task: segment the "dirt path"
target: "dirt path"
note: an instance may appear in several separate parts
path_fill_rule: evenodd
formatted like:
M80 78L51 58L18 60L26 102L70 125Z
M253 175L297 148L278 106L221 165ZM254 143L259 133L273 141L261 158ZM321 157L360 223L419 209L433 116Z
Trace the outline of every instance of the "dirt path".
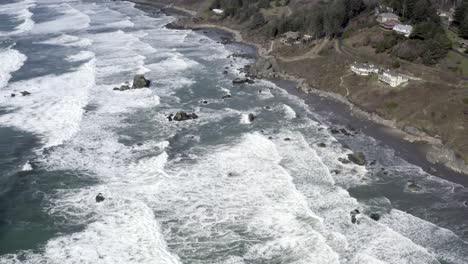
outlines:
M328 46L326 45L331 41L328 39L326 39L322 41L317 45L315 46L310 50L306 53L301 55L290 57L284 57L282 56L278 57L281 61L286 62L291 62L298 61L306 59L313 59L319 57L320 55L319 56L320 51L322 51L324 47Z

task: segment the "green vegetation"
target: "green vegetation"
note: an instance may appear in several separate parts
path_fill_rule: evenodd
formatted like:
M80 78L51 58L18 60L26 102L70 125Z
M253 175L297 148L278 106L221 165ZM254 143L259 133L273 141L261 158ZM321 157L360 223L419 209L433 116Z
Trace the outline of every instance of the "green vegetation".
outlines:
M288 0L252 0L248 1L242 0L214 0L210 8L220 8L225 10L225 18L231 18L243 23L248 21L250 29L257 29L260 35L266 38L275 37L289 31L298 31L309 34L318 38L326 36L332 37L341 34L348 21L363 11L366 7L363 0L343 0L315 1L295 3L294 7L291 7ZM281 16L275 15L279 8L287 8L288 16L281 12Z
M464 98L463 101L465 104L468 104L468 98Z
M458 32L460 36L460 37L468 39L468 0L461 0L463 1L459 1L459 4L455 10L454 19L454 23L453 21L454 26L458 28Z
M399 105L397 103L393 102L389 103L387 103L386 106L387 109L392 110L396 110L394 109L398 108Z
M389 47L395 47L393 50L395 55L403 59L411 61L419 59L425 64L435 64L441 59L445 57L453 45L442 26L434 5L431 0L387 0L388 4L393 7L398 15L404 20L413 25L414 29L409 39L405 40L400 40L398 45L391 45L395 43L386 43L380 45L380 50ZM385 41L394 41L392 38Z

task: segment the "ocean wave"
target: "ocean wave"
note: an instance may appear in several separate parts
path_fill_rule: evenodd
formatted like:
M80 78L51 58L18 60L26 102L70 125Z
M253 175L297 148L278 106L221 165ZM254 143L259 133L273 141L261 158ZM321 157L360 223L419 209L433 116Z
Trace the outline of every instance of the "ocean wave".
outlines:
M14 49L9 48L4 50L0 50L0 61L5 62L9 62L7 63L1 63L0 66L0 88L2 88L6 86L11 77L11 73L16 71L20 69L23 65L27 58L25 55Z
M25 1L10 4L0 5L0 14L6 14L15 16L19 23L12 32L0 32L0 35L14 35L27 32L32 29L34 25L34 21L32 19L33 13L29 10L35 6L35 0L23 0Z

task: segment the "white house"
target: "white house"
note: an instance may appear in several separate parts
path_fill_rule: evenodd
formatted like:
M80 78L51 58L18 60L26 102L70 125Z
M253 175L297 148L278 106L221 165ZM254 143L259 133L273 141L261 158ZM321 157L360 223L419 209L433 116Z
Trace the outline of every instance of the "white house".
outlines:
M413 26L409 25L402 24L398 24L393 27L393 31L397 32L396 33L404 35L405 37L409 37L411 34L413 30Z
M213 12L216 14L220 15L224 13L224 10L220 9L212 9L212 13Z
M376 66L372 64L359 63L355 63L351 65L351 69L355 74L363 76L367 76L372 74L376 74L379 72L379 68Z
M377 16L377 22L380 23L385 23L385 22L393 20L394 21L398 21L399 19L399 18L396 14L390 13L382 13Z
M408 78L407 78L400 74L387 70L378 75L379 80L385 83L386 83L392 87L396 87L402 84L403 83L408 82Z

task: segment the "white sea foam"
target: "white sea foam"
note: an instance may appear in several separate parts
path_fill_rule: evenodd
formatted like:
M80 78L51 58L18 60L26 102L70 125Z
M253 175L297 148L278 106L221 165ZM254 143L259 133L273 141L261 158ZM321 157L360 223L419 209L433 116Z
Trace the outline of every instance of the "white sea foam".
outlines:
M0 32L0 35L13 35L23 33L28 31L32 29L34 25L34 21L31 19L33 15L29 9L35 6L35 0L25 0L20 2L3 5L0 5L0 14L14 15L18 21L22 21L21 24L17 25L14 31L8 32Z
M0 50L0 61L4 63L0 63L0 88L2 88L6 86L11 77L11 73L20 69L23 65L27 58L25 55L14 49L8 49L4 50Z
M75 62L87 60L91 59L95 57L93 52L87 51L80 51L80 52L74 55L72 55L66 58L67 61L71 62Z
M91 45L92 43L91 39L82 38L75 36L64 34L61 35L41 42L40 41L41 44L58 45L73 47L83 47L83 48Z
M23 165L22 170L23 171L29 171L33 170L33 169L29 161L28 161Z
M71 137L78 131L83 112L88 100L89 89L94 85L94 61L90 61L74 72L57 76L51 75L14 83L8 86L8 89L1 92L0 102L5 106L14 111L0 116L0 124L14 126L27 131L40 134L44 141L46 147L48 147L60 144ZM27 91L32 94L28 96L17 96L10 99L9 94L22 91Z
M67 32L79 30L89 27L90 19L87 15L74 8L69 4L64 3L64 4L57 5L54 9L62 13L59 17L57 17L52 20L39 23L36 23L31 31L32 33L37 34L46 34L63 32Z
M249 118L249 114L247 113L243 113L242 115L241 113L240 122L242 124L250 124L252 123Z
M285 105L284 103L283 107L285 115L286 118L289 119L293 119L297 117L297 115L295 111L288 105Z

